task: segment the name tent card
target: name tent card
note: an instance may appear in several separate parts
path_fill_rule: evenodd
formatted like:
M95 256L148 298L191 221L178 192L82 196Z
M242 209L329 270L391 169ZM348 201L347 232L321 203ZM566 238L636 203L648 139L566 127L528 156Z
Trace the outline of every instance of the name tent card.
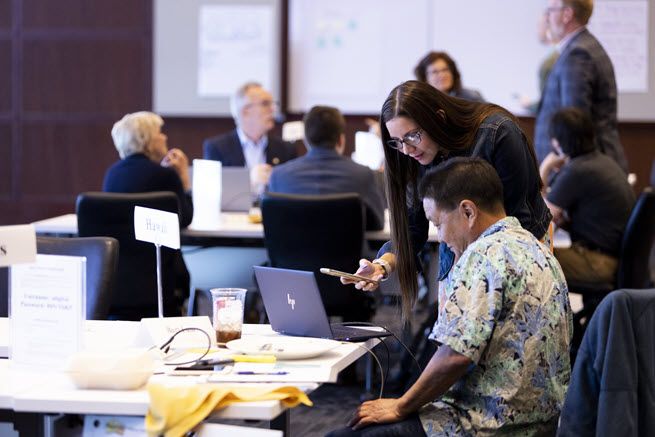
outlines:
M195 327L205 332L209 337L212 347L215 347L215 332L208 317L206 316L193 316L191 317L142 318L141 320L135 346L143 347L160 346L170 339L175 333L185 328ZM195 329L179 333L171 344L171 348L203 348L207 347L207 337Z
M161 263L161 251L160 249L162 245L173 249L180 249L179 219L177 214L154 209L136 206L134 212L134 220L135 238L140 241L149 242L155 244L156 257L158 304L158 317L163 318L163 301Z
M13 364L34 367L46 367L50 369L61 369L71 355L81 349L83 336L83 324L86 317L86 257L50 255L37 255L35 263L12 266L10 274L10 354Z
M12 226L0 226L0 267L6 267L14 264L31 263L35 261L36 255L36 239L35 230L33 225L16 225Z
M135 238L140 241L149 242L158 245L162 245L174 249L180 249L180 244L179 221L178 214L149 208L136 206L134 212L134 220Z

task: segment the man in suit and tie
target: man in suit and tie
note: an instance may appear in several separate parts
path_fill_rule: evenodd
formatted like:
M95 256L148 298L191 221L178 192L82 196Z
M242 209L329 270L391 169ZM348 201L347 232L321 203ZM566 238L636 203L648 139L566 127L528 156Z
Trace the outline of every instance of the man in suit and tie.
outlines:
M273 99L271 94L258 83L248 82L241 86L232 97L230 103L231 112L237 127L231 132L205 140L203 147L203 155L204 159L221 161L223 166L230 167L241 167L245 166L251 169L251 179L253 183L265 185L269 178L272 166L285 162L296 157L297 153L294 146L268 134L274 128L274 112L276 103Z
M342 156L345 149L345 120L338 109L325 106L315 106L304 116L305 142L308 149L307 154L277 167L272 171L268 190L272 192L295 194L310 194L315 195L357 192L366 208L367 230L383 229L384 224L384 203L382 189L376 182L375 172L368 168L354 162L349 158Z
M539 162L543 161L550 151L549 123L552 115L561 108L571 106L580 108L591 116L598 149L615 160L627 174L628 167L623 148L619 140L617 114L617 88L612 64L606 52L595 37L585 28L593 10L593 0L548 0L547 15L548 25L554 39L559 41L557 45L560 55L548 77L537 116L535 130L535 146Z

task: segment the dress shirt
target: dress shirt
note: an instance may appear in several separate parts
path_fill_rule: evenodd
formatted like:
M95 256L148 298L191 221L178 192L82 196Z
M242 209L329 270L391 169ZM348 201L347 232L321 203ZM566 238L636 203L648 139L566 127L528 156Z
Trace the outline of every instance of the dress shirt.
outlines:
M560 53L561 53L572 39L586 28L585 26L584 26L579 27L579 28L567 35L563 38L556 44L556 48L559 54Z
M268 145L268 138L266 134L262 136L259 141L253 141L237 126L237 133L243 149L243 152L247 167L252 168L259 164L266 164L266 149Z

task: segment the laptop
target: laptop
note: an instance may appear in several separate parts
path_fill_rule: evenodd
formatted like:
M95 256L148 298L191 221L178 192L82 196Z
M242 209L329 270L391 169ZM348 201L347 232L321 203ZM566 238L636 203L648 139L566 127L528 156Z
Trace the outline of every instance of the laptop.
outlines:
M248 212L251 207L253 202L250 185L250 170L246 167L222 167L222 181L221 210L231 212Z
M385 337L391 335L386 331L379 331L329 323L316 280L313 272L254 266L255 274L270 323L273 330L286 335L325 338L341 341L360 342L373 338Z

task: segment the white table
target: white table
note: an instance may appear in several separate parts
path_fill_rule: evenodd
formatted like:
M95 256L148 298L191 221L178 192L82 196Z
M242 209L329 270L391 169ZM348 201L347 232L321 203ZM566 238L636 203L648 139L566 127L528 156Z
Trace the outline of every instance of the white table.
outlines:
M0 360L0 410L10 411L27 418L39 426L25 431L26 433L39 432L48 433L47 418L35 422L34 415L40 416L50 413L77 414L121 415L144 416L150 403L145 386L137 390L78 390L63 372L34 371L12 368L10 360ZM293 361L293 366L315 366L314 382L290 383L266 383L272 387L292 384L309 393L325 382L335 382L339 372L366 353L365 349L353 343L343 343L334 349L318 357ZM85 328L85 343L91 348L106 347L119 348L129 345L135 337L139 322L105 321L87 321ZM234 404L216 413L215 417L229 419L270 420L273 426L284 430L288 429L288 411L276 400ZM150 381L178 384L195 384L198 379L193 377L154 375ZM271 330L269 325L244 325L243 335L278 335ZM374 339L362 344L370 349L380 341Z
M181 236L183 244L200 243L219 243L223 240L234 239L254 240L262 244L264 236L263 225L249 222L247 213L225 212L221 214L221 221L211 228L195 229L192 224L189 228L181 230ZM39 221L33 223L38 234L53 234L76 235L78 230L77 225L77 219L75 214L66 214L64 215L50 218ZM390 233L388 209L385 213L385 226L383 230L366 232L366 239L370 241L386 241L390 239ZM564 229L556 228L554 235L554 248L566 248L571 246L571 240L569 235ZM437 242L436 228L430 223L428 238L428 242Z
M199 229L192 225L181 231L181 237L183 244L190 244L217 245L230 239L253 240L263 246L264 231L261 223L251 223L248 219L248 213L230 212L223 212L219 221L215 226ZM75 214L67 214L42 220L33 223L38 234L53 234L76 235L78 230L77 225L77 219ZM385 226L383 230L375 231L366 231L365 238L370 241L386 241L390 239L390 233L388 213L385 213ZM436 229L431 223L430 227L428 241L436 242Z

